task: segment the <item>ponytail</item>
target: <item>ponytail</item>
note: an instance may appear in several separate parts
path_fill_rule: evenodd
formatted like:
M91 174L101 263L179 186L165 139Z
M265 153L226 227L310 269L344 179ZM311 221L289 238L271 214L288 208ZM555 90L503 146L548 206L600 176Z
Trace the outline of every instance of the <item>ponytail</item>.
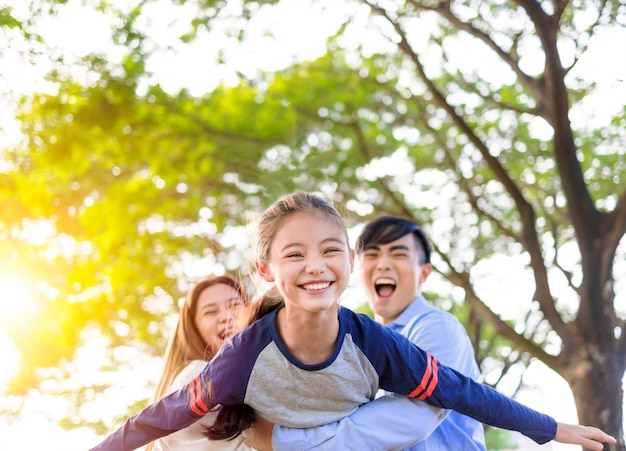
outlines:
M221 407L215 421L212 426L205 428L205 435L212 440L231 440L240 435L243 431L251 426L254 421L255 415L254 410L249 406L245 404L236 404L234 405L225 405ZM275 286L268 290L255 302L250 307L248 318L248 326L270 313L281 308L285 305L283 297Z

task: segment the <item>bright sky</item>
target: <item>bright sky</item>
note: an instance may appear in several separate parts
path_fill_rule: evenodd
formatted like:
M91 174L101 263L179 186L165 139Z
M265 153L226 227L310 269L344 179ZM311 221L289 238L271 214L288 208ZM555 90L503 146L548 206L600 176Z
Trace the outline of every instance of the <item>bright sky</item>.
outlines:
M220 28L201 39L196 47L162 55L152 61L150 69L155 71L162 86L174 92L181 86L187 86L192 94L199 95L210 90L221 80L231 80L235 84L234 72L238 71L253 77L255 68L271 70L287 64L294 55L304 58L313 58L324 53L325 33L336 28L342 17L341 2L317 2L330 7L325 13L318 7L312 11L302 7L302 0L288 2L279 13L272 11L247 30L261 34L261 27L271 27L279 43L263 39L241 46L225 38ZM614 58L614 42L626 42L626 30L617 28L598 37L586 58L585 70L591 72L600 85L596 100L601 109L584 102L572 122L602 120L626 103L626 86L622 77L626 70L626 58ZM26 420L8 425L6 417L0 416L0 449L45 449L49 451L64 451L83 450L98 440L95 434L86 428L66 431L47 420L34 408ZM40 29L49 42L81 56L95 48L106 50L112 56L119 52L109 44L109 27L95 11L77 7L60 16L45 20ZM577 422L573 398L565 381L539 363L532 364L524 376L526 383L536 388L523 392L517 399L564 422ZM16 368L17 351L1 336L2 326L28 306L28 302L14 303L15 299L28 299L33 282L25 275L8 274L0 265L0 312L0 386L4 385ZM160 371L160 360L148 358L129 348L129 362L137 362L119 373L120 380L131 381L111 395L112 403L118 398L120 407L131 396L139 397L151 392L150 384L156 380ZM3 73L4 79L0 78L0 92L27 93L35 89L44 90L51 89L41 80L48 68L44 65L25 68L8 52L1 66L14 69ZM0 95L0 147L15 142L19 126L10 113L11 105ZM183 24L186 19L179 9L175 14L168 10L167 2L162 2L160 14L154 14L153 30L165 27L171 17L178 17ZM80 363L82 377L98 377L93 373L101 362L92 357L85 357ZM571 450L577 448L553 443L539 447L527 441L522 441L520 449ZM219 47L227 49L229 66L217 67L212 63ZM516 262L505 259L498 262L499 272L506 266L518 271ZM351 288L346 298L366 299L359 288ZM171 34L164 31L154 34L165 42ZM51 408L63 413L63 406L50 403ZM86 415L98 415L98 407L93 407ZM17 7L27 7L18 0L12 0ZM7 406L7 400L0 400L0 409ZM143 378L132 378L130 374L142 374ZM94 338L94 346L104 346ZM89 352L87 356L97 356L99 352ZM355 276L352 285L356 287L359 283ZM523 289L508 292L523 293ZM201 48L203 58L197 57ZM613 64L607 68L607 59ZM51 402L40 398L41 403Z

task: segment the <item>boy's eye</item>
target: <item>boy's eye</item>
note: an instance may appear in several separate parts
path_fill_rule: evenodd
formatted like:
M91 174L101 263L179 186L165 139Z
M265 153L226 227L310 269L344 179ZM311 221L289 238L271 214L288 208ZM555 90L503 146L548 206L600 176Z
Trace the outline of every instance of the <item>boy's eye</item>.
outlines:
M325 250L325 253L330 253L337 252L341 251L337 248L329 248Z

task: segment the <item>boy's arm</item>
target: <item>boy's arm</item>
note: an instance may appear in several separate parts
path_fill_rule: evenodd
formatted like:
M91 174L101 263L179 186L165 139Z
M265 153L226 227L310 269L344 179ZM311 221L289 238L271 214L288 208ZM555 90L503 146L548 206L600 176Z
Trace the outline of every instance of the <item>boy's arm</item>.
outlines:
M410 446L428 437L444 419L448 411L432 407L425 403L397 395L386 395L361 406L349 416L336 422L314 428L302 429L287 428L276 424L272 429L262 420L247 431L247 444L260 451L272 450L277 451L327 449L360 450L366 442L368 450L399 450Z

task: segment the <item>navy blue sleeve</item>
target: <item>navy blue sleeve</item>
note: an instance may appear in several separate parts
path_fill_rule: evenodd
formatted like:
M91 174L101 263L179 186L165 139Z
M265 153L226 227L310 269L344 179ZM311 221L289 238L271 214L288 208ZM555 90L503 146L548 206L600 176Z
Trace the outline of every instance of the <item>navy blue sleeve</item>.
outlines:
M179 390L157 401L126 421L124 425L109 436L90 451L131 451L162 437L189 426L201 418L219 403L225 405L243 403L250 374L257 356L271 338L266 320L258 322L233 337L223 345L219 352L195 379Z
M134 450L158 438L189 426L202 417L204 413L194 413L196 401L194 393L200 388L198 384L199 380L197 378L189 384L149 406L136 415L128 419L123 426L110 435L102 442L91 450L94 451L111 451Z
M557 423L553 418L529 408L489 387L439 363L435 357L418 347L407 338L382 326L364 315L351 313L355 318L348 318L349 328L354 340L368 357L378 372L380 388L389 391L422 400L433 406L454 410L491 426L520 432L538 443L545 443L553 439L556 433Z

